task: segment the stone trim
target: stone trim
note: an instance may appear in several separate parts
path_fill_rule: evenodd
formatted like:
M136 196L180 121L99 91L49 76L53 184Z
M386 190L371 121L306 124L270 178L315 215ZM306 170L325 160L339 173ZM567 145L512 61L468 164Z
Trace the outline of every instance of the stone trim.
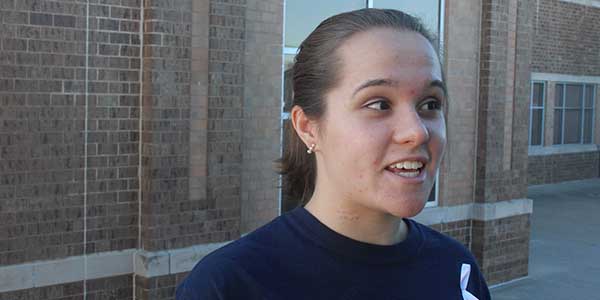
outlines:
M600 1L596 0L559 0L562 2L567 2L581 5L590 6L598 8L600 8Z
M229 243L229 242L205 244L179 249L154 252L141 251L137 252L135 257L136 269L136 274L147 278L152 277L191 271L197 262L202 258L213 251Z
M592 144L566 144L562 145L555 145L542 147L540 146L530 146L528 150L528 155L533 156L553 155L560 154L569 154L589 152L593 152L600 151L600 145Z
M529 199L512 199L514 200L486 203L474 203L452 206L446 206L434 207L426 209L413 219L425 225L431 225L443 223L447 223L470 219L484 221L488 221L523 214L531 214L533 210L533 200Z
M512 200L488 203L475 203L472 207L472 215L470 219L481 221L488 221L526 214L531 214L533 210L533 199L512 199Z
M531 72L531 81L543 81L564 82L583 83L596 84L600 84L600 76L584 76L563 74L551 73L547 73Z
M77 256L61 259L0 267L0 292L4 292L80 281L84 279L94 279L135 273L137 275L147 278L190 271L199 260L211 252L229 243L228 242L199 245L180 249L151 252L140 250L132 249L91 254L86 256ZM513 200L489 203L475 203L453 206L443 206L427 208L413 219L427 225L440 224L472 219L486 221L524 214L532 214L533 201L529 199L515 199ZM88 272L84 275L84 267L87 263Z
M489 286L490 291L491 290L515 283L525 279L529 279L530 277L528 274L527 276L519 277L508 281L495 284Z
M80 281L84 279L94 279L106 277L110 277L132 273L133 267L132 255L136 252L134 248L122 251L116 251L97 253L84 256L76 256L60 259L6 266L0 267L0 292L5 292L46 286L66 283ZM87 263L87 274L85 274L84 267Z

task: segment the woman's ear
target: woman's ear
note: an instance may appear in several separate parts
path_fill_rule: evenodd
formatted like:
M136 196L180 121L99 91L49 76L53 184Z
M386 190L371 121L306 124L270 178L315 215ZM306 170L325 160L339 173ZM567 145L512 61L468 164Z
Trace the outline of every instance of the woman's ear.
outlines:
M309 149L311 145L317 144L317 126L316 121L310 120L301 107L295 105L292 109L290 113L291 121L294 128L296 132L300 138Z

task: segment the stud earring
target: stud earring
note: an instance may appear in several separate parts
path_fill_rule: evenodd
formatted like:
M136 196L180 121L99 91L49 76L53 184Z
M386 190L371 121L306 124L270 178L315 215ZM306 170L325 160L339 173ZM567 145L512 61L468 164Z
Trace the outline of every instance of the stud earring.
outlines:
M306 152L309 154L312 154L314 149L316 145L314 143L312 144L311 145Z

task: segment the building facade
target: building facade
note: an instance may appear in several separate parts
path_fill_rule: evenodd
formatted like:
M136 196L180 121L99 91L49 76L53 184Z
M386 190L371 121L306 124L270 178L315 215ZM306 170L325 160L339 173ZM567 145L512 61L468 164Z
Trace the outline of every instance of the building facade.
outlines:
M530 140L529 157L529 184L553 183L562 181L598 177L600 173L600 115L598 111L600 95L600 35L598 31L600 27L600 4L596 1L587 2L583 5L577 1L540 1L536 7L535 29L533 53L531 64L532 79Z
M281 129L287 117L285 72L298 44L314 23L334 13L362 7L401 8L419 15L437 35L451 101L448 118L448 147L430 203L416 219L459 240L473 251L490 285L527 276L531 202L526 196L527 185L600 176L600 29L600 0L513 0L429 0L412 7L408 1L335 1L223 0L1 0L0 5L0 299L158 299L172 299L176 285L205 254L258 227L295 205L280 189L282 181L273 170L273 161L280 156L284 139ZM304 21L309 25L293 28Z

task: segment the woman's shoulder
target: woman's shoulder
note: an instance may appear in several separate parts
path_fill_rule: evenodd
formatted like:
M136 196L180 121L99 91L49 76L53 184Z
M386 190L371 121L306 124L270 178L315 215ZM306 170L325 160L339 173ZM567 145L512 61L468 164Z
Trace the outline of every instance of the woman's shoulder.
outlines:
M475 261L475 259L469 249L455 238L440 232L433 228L422 224L414 220L410 220L411 224L419 231L422 236L424 243L420 252L431 253L453 257L464 260Z
M213 299L235 299L240 296L256 294L257 290L250 277L246 275L243 267L236 263L232 256L230 251L231 247L230 244L221 248L206 256L200 261L196 265L183 281L178 286L176 292L176 299L180 300Z
M239 295L246 299L253 299L251 295L259 295L261 289L258 278L249 275L256 265L264 265L265 260L271 260L275 254L270 246L274 241L274 237L283 235L285 229L280 216L272 221L250 233L215 250L202 258L195 266L177 289L177 299L237 299Z
M243 235L239 238L226 244L210 253L200 260L194 269L211 269L215 267L222 268L235 267L239 266L241 262L250 260L254 257L265 256L261 251L269 249L272 244L280 237L284 236L286 229L280 217L277 218L247 234Z
M435 264L439 274L444 272L441 270L447 270L451 275L459 281L463 296L467 293L478 296L475 299L485 300L490 299L489 291L483 275L479 267L476 259L468 248L462 243L450 236L442 233L430 227L411 220L412 225L422 234L424 242L420 251L420 257L422 261L427 261ZM464 299L474 299L468 297Z

